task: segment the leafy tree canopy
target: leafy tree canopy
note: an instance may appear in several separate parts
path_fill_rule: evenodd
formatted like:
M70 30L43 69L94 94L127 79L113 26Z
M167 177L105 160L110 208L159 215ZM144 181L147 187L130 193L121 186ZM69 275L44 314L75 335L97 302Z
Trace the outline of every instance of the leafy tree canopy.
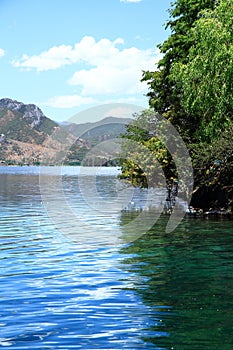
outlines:
M176 0L170 10L170 19L166 26L171 29L171 36L158 47L165 56L159 61L157 69L153 72L144 72L142 80L147 82L149 89L148 96L151 109L171 121L185 141L193 161L195 186L194 197L199 193L216 193L216 199L220 192L223 193L229 208L233 208L233 161L232 157L233 141L233 6L232 0ZM132 139L148 148L162 165L167 179L175 179L176 175L174 163L166 149L165 145L144 129L143 125L153 122L153 114L145 112L136 118L135 123L127 129L126 138ZM135 185L145 186L145 172L137 165L136 148L131 153L131 159L126 160L122 168L124 174ZM199 195L199 207L205 199Z
M135 186L144 187L153 186L159 186L165 182L170 183L177 179L176 167L168 150L165 143L165 140L161 140L156 134L156 127L158 123L158 117L152 109L150 110L146 110L135 116L135 120L127 126L126 133L122 136L124 140L122 147L124 151L124 158L122 161L122 178L126 179Z
M167 28L171 29L171 34L168 39L158 46L161 51L164 55L162 59L159 61L157 69L154 72L144 71L142 80L148 83L149 90L148 94L150 106L155 109L158 113L162 114L170 120L178 129L183 136L188 138L192 136L193 132L193 126L192 119L184 109L180 102L180 88L171 74L171 70L174 63L187 63L189 56L189 51L194 42L194 39L190 33L201 11L205 9L213 9L215 4L215 0L177 0L172 6L169 11L170 15L170 19L167 24Z
M187 114L192 116L193 123L195 124L195 135L199 139L210 142L213 138L218 137L219 133L228 127L232 123L233 113L233 4L231 0L221 0L214 10L206 10L201 13L190 33L194 45L190 48L187 62L174 62L171 72L171 80L175 81L181 93L181 104Z

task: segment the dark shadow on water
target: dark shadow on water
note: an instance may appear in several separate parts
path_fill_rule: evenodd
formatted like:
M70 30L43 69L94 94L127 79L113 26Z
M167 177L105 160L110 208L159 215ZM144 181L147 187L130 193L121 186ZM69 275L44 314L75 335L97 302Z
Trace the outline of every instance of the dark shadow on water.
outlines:
M210 350L219 349L228 350L232 349L233 337L233 230L231 221L211 221L199 219L195 220L185 219L172 234L164 234L167 218L161 218L153 228L146 234L121 250L122 254L130 256L125 258L123 268L137 276L133 282L133 288L147 306L151 308L154 326L149 326L147 332L152 335L143 340L149 344L154 344L155 348L187 350ZM128 220L125 214L122 218L122 226ZM164 336L159 332L163 332Z

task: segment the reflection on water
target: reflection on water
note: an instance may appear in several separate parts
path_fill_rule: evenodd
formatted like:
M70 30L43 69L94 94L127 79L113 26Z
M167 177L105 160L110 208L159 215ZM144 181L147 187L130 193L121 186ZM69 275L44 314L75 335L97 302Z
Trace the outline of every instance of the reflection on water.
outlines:
M59 231L50 219L41 199L38 168L6 168L0 168L0 292L0 346L11 349L131 349L186 349L190 350L215 349L231 350L233 341L233 300L232 296L233 284L233 235L232 222L228 221L216 222L212 221L192 220L185 221L171 234L164 234L167 218L161 218L147 234L131 243L126 242L121 238L115 245L96 238L103 237L103 232L114 236L127 235L128 224L137 213L124 212L120 215L118 211L110 210L108 215L94 215L80 193L76 168L63 169L64 175L62 181L65 197L74 213L90 226L88 234L97 239L86 241L78 239ZM114 201L116 194L114 187L116 183L115 172L108 176L106 172L98 178L97 193L105 199ZM67 219L64 214L59 221L73 230L72 222L67 224ZM54 204L60 205L55 192L49 191ZM82 224L77 232L85 238ZM91 179L86 173L87 185ZM51 172L43 175L52 177Z
M227 349L232 349L233 339L233 297L232 293L233 287L233 230L231 221L221 222L194 220L184 221L176 231L168 235L164 234L164 218L147 235L127 247L122 249L122 253L128 253L130 257L123 262L128 265L127 271L138 274L138 279L133 281L135 292L142 297L143 302L148 306L160 312L160 324L151 327L151 331L164 330L167 336L158 338L153 336L145 339L167 349Z

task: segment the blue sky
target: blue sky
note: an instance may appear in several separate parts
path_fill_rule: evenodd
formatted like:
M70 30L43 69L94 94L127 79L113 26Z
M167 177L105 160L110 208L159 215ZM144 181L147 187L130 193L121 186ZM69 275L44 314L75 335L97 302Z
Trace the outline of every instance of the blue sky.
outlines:
M66 120L76 113L101 104L112 103L125 103L148 107L148 102L146 96L147 86L140 82L142 70L155 69L156 63L161 56L156 46L168 37L169 32L165 31L164 25L169 16L167 11L170 6L170 0L42 0L38 1L26 0L0 0L0 30L1 34L0 47L1 82L0 89L0 98L7 97L27 103L35 103L43 110L44 114L56 121Z

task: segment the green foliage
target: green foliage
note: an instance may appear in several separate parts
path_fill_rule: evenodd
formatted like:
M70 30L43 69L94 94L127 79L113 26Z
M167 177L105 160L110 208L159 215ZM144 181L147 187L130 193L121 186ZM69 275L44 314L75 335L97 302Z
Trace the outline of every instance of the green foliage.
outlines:
M189 57L187 63L175 62L172 69L171 79L175 81L182 94L181 103L187 114L192 115L193 121L196 127L195 134L197 139L209 141L218 136L220 131L225 129L232 123L233 107L233 5L232 1L226 0L221 0L215 9L202 12L200 18L196 21L194 26L191 31L191 36L194 44L189 51Z
M122 168L122 174L121 178L128 180L133 186L146 187L152 187L164 184L164 177L166 178L167 184L173 182L177 177L175 165L165 145L165 143L156 136L156 126L158 122L156 115L152 110L144 110L141 114L135 115L134 121L127 126L126 133L122 135L124 141L122 145L123 152L122 156L123 158L121 162Z
M159 47L164 56L159 62L157 68L154 72L144 72L142 80L148 83L149 90L148 94L150 107L157 112L161 114L173 124L183 138L190 152L193 162L195 186L195 193L212 193L212 197L219 191L226 199L225 205L232 208L233 198L233 161L232 156L233 140L233 4L232 0L177 0L170 9L170 21L166 24L171 31L169 38L163 43ZM167 179L174 179L176 174L174 164L171 159L163 144L151 134L144 129L143 125L147 125L151 116L141 114L127 131L126 137L147 147L161 164ZM147 174L138 166L139 160L136 156L136 146L130 159L123 164L123 176L127 177L134 185L146 186ZM203 198L200 194L198 206L202 207Z
M220 186L229 192L233 191L233 147L233 127L227 129L220 135L218 140L216 140L210 144L205 142L192 145L191 148L193 162L196 172L196 186L218 187Z
M155 109L158 113L162 114L172 122L177 128L180 133L188 140L193 136L193 123L192 116L187 114L180 102L180 97L181 91L180 86L176 82L171 72L174 63L180 63L184 64L187 62L189 55L189 51L193 44L193 39L190 33L193 26L198 17L201 10L214 8L215 2L214 0L177 0L172 6L170 10L170 19L167 24L167 27L171 30L171 34L168 39L158 46L161 51L164 55L162 59L158 62L158 68L153 72L144 71L142 80L148 83L149 90L148 94L150 106Z

